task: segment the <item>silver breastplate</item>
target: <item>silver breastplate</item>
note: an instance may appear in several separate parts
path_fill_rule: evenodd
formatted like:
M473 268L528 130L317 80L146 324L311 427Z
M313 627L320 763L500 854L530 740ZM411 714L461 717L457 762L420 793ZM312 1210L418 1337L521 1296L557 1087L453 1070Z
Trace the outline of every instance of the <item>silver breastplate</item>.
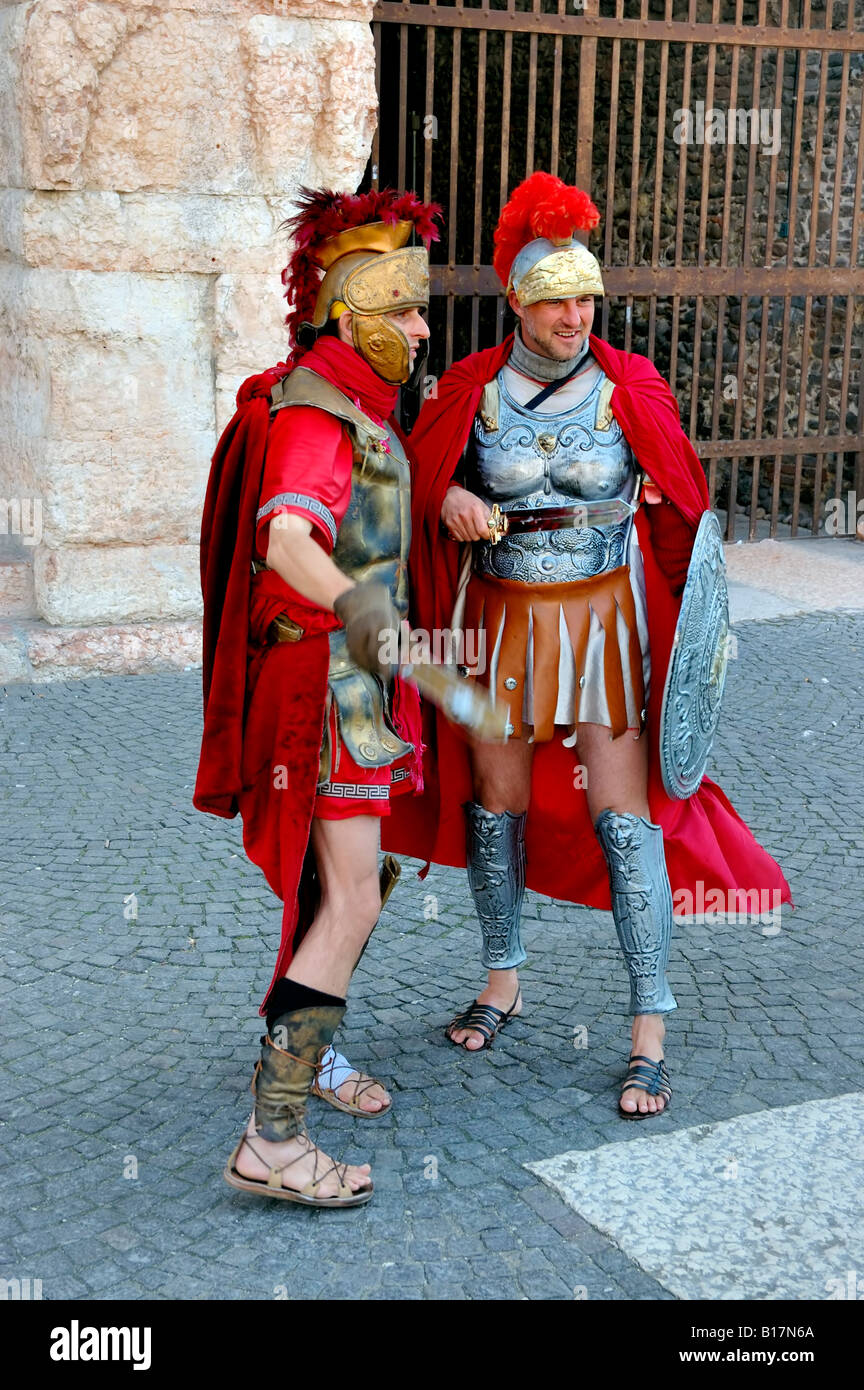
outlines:
M408 560L411 539L410 466L399 439L395 433L389 433L381 451L369 450L365 457L356 457L353 465L350 502L341 524L331 558L340 569L357 582L375 580L388 588L399 615L404 618L408 610Z
M466 485L491 506L497 502L504 512L513 509L576 506L579 502L617 498L631 499L635 491L636 473L632 451L616 419L604 430L596 429L597 399L604 380L603 376L579 406L554 414L531 412L512 398L498 374L500 405L495 430L486 430L479 415L474 421L473 454ZM477 572L528 583L563 582L591 577L625 564L632 519L578 529L515 533L506 536L496 545L483 541L474 545L473 567Z

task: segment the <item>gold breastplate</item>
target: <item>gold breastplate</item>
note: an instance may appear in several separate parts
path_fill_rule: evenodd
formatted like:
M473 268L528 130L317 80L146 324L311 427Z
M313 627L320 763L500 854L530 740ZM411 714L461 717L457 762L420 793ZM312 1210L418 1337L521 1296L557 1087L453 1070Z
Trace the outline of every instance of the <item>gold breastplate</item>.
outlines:
M353 452L351 499L339 529L332 557L339 569L355 581L372 580L386 584L400 617L408 616L408 558L411 537L410 470L400 439L385 425L377 425L335 387L310 370L299 367L273 389L270 412L294 405L314 406L336 416L348 426ZM339 735L356 762L375 767L386 766L412 750L394 730L390 717L388 689L380 678L357 667L348 657L344 629L330 633L329 696L337 709ZM322 752L320 780L327 780L334 759L327 737Z

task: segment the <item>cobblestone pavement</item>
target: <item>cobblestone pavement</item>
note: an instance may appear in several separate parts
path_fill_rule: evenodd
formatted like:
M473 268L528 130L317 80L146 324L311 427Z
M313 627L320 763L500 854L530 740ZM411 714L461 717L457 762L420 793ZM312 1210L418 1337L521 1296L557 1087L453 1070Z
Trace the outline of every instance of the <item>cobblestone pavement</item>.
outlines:
M373 1068L395 1091L393 1113L376 1121L359 1121L313 1101L309 1127L331 1153L374 1163L376 1198L361 1210L314 1212L231 1193L219 1174L249 1109L248 1087L260 1029L256 1006L271 974L280 908L241 851L240 824L198 815L190 804L200 730L199 672L9 688L0 702L3 753L2 1014L0 1104L7 1155L0 1276L41 1279L44 1298L519 1298L664 1299L672 1296L522 1166L558 1153L645 1137L645 1128L616 1118L616 1087L626 1055L626 980L609 915L528 896L526 1014L502 1035L493 1051L471 1057L444 1042L442 1026L477 990L476 935L463 872L434 869L424 884L406 871L356 976L343 1042L350 1057ZM670 1020L668 1050L676 1102L651 1133L861 1089L864 952L858 927L862 858L861 714L864 679L864 616L813 615L741 626L713 768L731 799L786 870L798 908L772 936L757 922L678 928L669 975L681 1007ZM573 1049L578 1026L587 1027L588 1048Z

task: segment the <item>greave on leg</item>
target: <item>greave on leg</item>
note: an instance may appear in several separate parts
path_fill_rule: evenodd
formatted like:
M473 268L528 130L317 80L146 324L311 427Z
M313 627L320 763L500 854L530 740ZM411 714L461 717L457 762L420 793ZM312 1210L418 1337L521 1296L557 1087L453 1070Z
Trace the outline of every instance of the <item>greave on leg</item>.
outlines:
M525 886L525 829L527 813L493 813L470 801L465 805L467 828L467 864L468 878L482 934L482 963L488 969L509 969L521 965L527 958L520 938L520 918Z
M268 1016L268 1033L261 1039L262 1049L252 1084L255 1101L255 1118L258 1132L263 1139L274 1142L287 1140L302 1132L306 1105L321 1051L329 1046L345 1012L345 1006L316 1005Z
M631 984L630 1010L633 1014L666 1013L678 1007L665 978L673 923L672 897L664 854L662 829L641 816L618 814L606 808L596 820L595 830L609 868L613 915L620 944L626 962Z

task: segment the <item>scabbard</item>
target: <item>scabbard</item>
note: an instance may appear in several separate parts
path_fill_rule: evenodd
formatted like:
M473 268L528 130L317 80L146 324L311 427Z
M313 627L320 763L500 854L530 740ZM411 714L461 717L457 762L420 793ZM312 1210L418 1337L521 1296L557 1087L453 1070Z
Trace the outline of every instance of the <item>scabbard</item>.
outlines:
M379 870L379 887L382 909L386 903L401 875L401 866L399 860L390 854L386 854Z

